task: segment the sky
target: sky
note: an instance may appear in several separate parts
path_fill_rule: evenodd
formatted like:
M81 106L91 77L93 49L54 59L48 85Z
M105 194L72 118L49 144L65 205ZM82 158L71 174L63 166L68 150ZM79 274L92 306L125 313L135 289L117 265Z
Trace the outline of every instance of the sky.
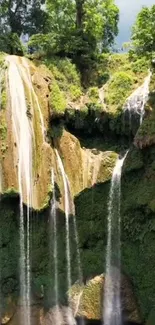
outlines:
M120 10L120 15L119 30L119 34L116 41L117 41L118 46L121 47L122 43L129 41L130 37L131 27L135 21L137 15L140 10L141 10L142 6L153 6L151 5L155 4L155 0L115 0L115 2L119 8Z

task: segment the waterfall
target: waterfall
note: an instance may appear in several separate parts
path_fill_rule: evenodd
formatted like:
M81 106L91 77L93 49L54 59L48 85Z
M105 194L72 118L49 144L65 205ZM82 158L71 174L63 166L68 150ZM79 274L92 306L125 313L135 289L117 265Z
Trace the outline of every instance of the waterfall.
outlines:
M120 210L121 188L121 178L122 168L123 164L128 152L127 152L123 158L117 160L113 173L111 183L109 199L108 206L108 235L106 257L106 272L104 290L104 309L103 311L104 325L122 325L121 312L121 299L120 294L121 286L120 288L121 282L121 273L120 269L121 257L121 241L120 237L121 233L121 221Z
M63 164L61 159L59 155L57 150L56 149L56 153L58 161L59 167L61 171L62 176L64 185L65 197L65 206L66 226L66 246L67 266L67 272L68 290L69 290L71 286L71 263L70 248L69 229L69 215L71 214L73 218L74 233L75 237L76 245L77 261L78 271L78 277L81 284L82 282L82 273L80 256L79 243L78 233L77 228L75 212L74 203L72 197L70 188L70 184L67 176L65 172Z
M52 169L51 179L53 194L53 196L51 204L51 214L54 231L53 246L54 246L53 250L54 250L53 254L54 262L54 284L55 302L56 306L58 307L58 251L57 234L57 227L56 210L57 206L56 202L55 185L55 181L54 170Z
M67 178L62 161L59 155L57 150L56 149L56 154L58 162L59 167L62 175L64 188L65 202L65 209L66 227L66 248L67 266L67 280L68 292L71 286L71 260L70 251L69 226L70 205L69 198L69 190Z
M30 120L27 115L27 107L25 95L24 86L22 78L22 72L18 63L18 58L9 56L7 59L9 64L8 71L9 88L10 92L11 104L12 116L13 130L17 147L18 155L18 180L20 199L20 287L21 301L23 308L23 315L21 315L21 323L25 325L30 325L30 318L31 316L30 307L30 242L29 236L30 230L30 212L29 208L32 204L32 151L33 135L32 124ZM27 221L26 228L27 230L25 239L24 223L23 197L26 197L27 215Z
M140 124L142 124L143 119L145 112L145 105L148 99L149 91L149 86L152 74L150 70L149 73L147 77L145 78L144 83L133 92L128 98L124 106L124 111L128 111L130 120L131 122L131 114L134 113L138 114L140 117Z
M20 68L21 68L23 77L25 82L26 82L27 87L29 88L31 101L31 106L33 109L33 98L38 110L40 118L41 128L42 132L43 142L45 142L45 128L44 121L40 105L38 99L38 98L34 90L34 88L32 82L29 66L26 58L22 57L21 60L22 64Z

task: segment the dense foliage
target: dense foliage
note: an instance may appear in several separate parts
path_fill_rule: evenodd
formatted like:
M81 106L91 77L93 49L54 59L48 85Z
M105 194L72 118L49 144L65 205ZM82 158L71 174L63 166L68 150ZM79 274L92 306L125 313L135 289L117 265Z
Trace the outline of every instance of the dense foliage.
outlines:
M119 13L118 9L113 0L92 0L94 1L86 0L40 0L23 0L19 1L7 0L0 0L0 50L13 54L23 54L23 47L20 41L21 35L26 35L31 38L29 44L29 53L37 52L40 55L48 56L52 54L65 57L66 56L72 59L82 71L87 69L95 64L96 54L107 51L114 42L114 39L118 32L118 23Z
M133 45L135 52L139 55L145 55L155 51L155 35L154 31L155 27L155 6L154 4L151 8L147 7L143 7L139 14L138 14L136 22L133 28L132 37Z
M75 63L79 65L80 69L86 69L89 65L93 63L97 53L108 50L113 43L114 39L118 32L117 24L119 15L118 9L112 0L101 1L101 0L82 0L70 1L66 0L56 1L51 1L47 0L46 4L48 16L48 33L43 35L36 35L31 37L30 45L34 47L41 52L48 54L53 53L62 56L67 56L73 59Z
M42 5L44 2L44 0L20 0L22 1L16 0L0 0L0 50L8 52L12 54L17 53L21 54L22 50L22 46L20 43L19 37L23 34L27 34L31 35L35 33L42 32L45 30L46 15L47 16L46 12L42 9Z

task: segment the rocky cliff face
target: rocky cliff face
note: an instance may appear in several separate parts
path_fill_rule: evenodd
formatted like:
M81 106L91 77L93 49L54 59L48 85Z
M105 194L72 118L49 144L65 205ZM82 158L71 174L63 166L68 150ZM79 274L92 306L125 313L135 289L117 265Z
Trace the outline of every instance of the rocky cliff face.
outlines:
M64 254L65 239L64 192L62 176L58 167L55 149L59 151L71 187L71 191L75 201L80 247L84 278L88 279L103 273L107 233L106 222L110 179L118 154L130 147L124 168L122 184L122 273L126 273L133 285L135 298L131 298L137 311L134 321L140 322L142 318L146 319L155 303L154 285L155 271L155 188L154 184L155 176L154 159L155 155L154 136L155 131L154 98L154 72L151 80L149 101L146 106L146 113L143 124L139 128L139 117L133 114L130 125L128 116L124 117L123 105L126 99L143 81L147 74L147 65L142 72L136 71L136 64L129 67L129 63L126 57L122 69L118 59L111 57L108 70L112 76L104 86L98 90L91 87L86 94L82 94L79 84L79 80L76 75L77 90L68 80L68 76L53 65L48 69L39 62L33 63L25 59L12 57L3 60L2 68L3 72L0 118L0 160L1 182L0 224L2 231L0 241L1 281L1 288L3 300L3 324L7 323L12 318L12 325L18 324L18 313L20 308L19 297L19 273L17 268L19 257L19 196L18 171L17 167L19 158L16 140L13 128L13 108L8 74L10 62L16 62L23 84L27 106L27 120L33 131L33 171L32 175L33 189L33 196L31 216L32 224L30 236L31 248L31 264L34 319L33 324L40 322L48 324L51 314L44 315L42 307L51 308L55 302L51 300L54 274L49 272L50 267L53 273L53 265L48 256L53 253L53 248L49 247L50 239L53 235L50 225L50 200L52 196L51 179L51 169L54 168L56 181L58 210L58 243L59 255L58 262L60 299L62 304L66 303L64 295L67 290L65 281L66 275L66 262ZM73 284L77 279L77 266L75 266L75 240L73 232L73 221L70 217L71 237L72 248L71 255ZM84 316L93 315L85 303ZM57 106L62 108L65 102L66 111L56 111ZM129 76L124 71L127 64ZM98 290L94 297L98 302ZM25 191L23 202L27 202ZM128 89L123 85L126 81L128 85Z

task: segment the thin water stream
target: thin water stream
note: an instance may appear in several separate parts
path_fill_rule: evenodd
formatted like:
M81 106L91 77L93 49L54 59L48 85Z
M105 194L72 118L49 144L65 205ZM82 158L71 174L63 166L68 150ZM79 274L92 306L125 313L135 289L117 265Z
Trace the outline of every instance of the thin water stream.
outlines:
M54 233L53 244L53 250L54 268L54 287L55 301L55 305L58 307L59 298L58 295L59 290L58 285L58 250L57 233L57 216L56 211L57 207L55 189L55 180L54 171L52 168L51 179L53 193L53 197L51 203L51 213L53 229Z
M108 235L106 257L106 270L104 290L104 306L103 311L104 325L122 325L121 300L120 294L121 288L121 218L120 211L121 189L121 177L123 164L128 152L127 152L122 159L118 159L114 168L111 182L109 198L108 207Z
M66 227L66 249L67 267L67 284L68 292L71 287L71 259L70 244L70 240L69 221L70 209L69 194L69 190L68 186L67 179L62 161L57 150L56 151L55 149L57 158L63 181L64 188L65 204L65 209Z
M82 273L80 256L79 243L78 233L77 228L75 212L74 204L71 193L69 180L65 172L63 164L57 150L56 149L56 153L60 170L62 175L64 185L65 199L65 206L66 226L66 246L67 266L67 274L68 288L68 292L71 287L71 255L70 238L69 223L69 219L70 215L72 215L73 221L74 230L76 245L77 264L78 270L78 278L81 284L82 282Z

